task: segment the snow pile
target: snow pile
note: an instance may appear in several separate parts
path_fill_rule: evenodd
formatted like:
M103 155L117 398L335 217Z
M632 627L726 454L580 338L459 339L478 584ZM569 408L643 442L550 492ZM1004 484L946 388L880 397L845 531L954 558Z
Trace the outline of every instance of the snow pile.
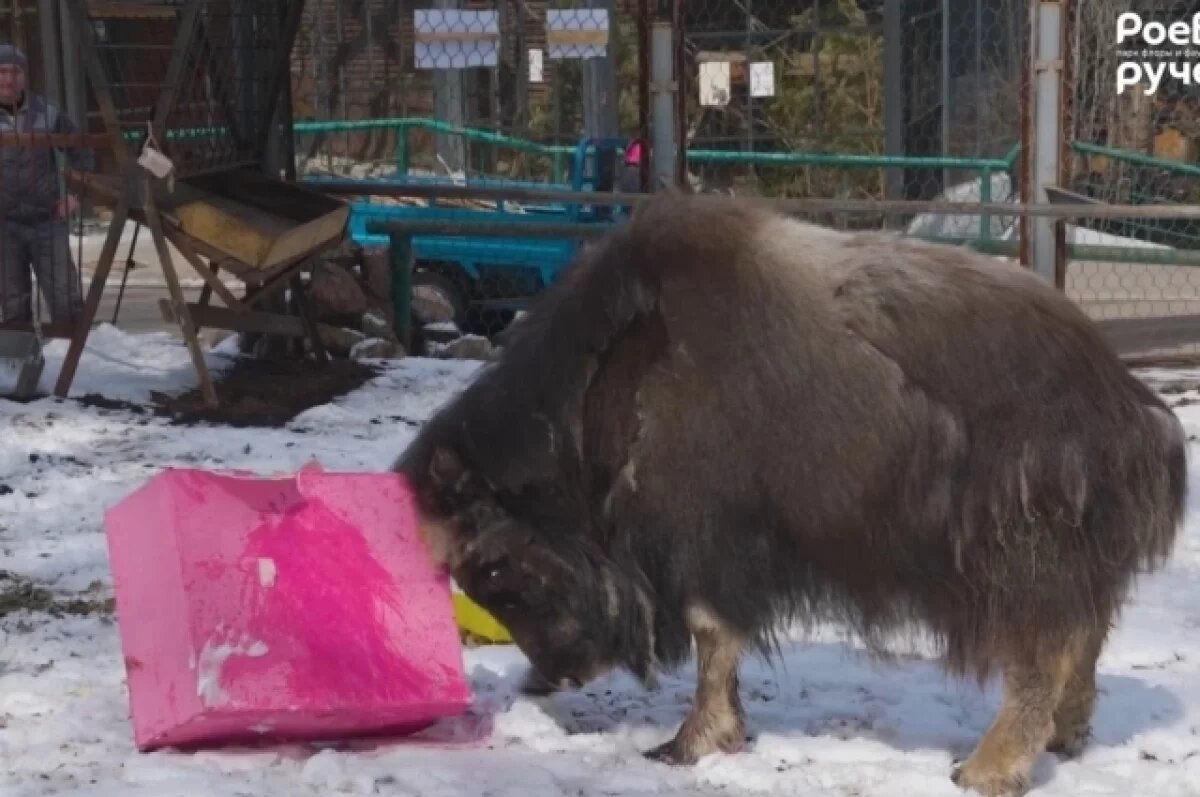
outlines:
M910 221L905 230L906 235L923 238L977 239L980 231L981 214L919 213ZM1066 226L1066 243L1076 245L1145 248L1167 250L1173 247L1149 241L1102 232L1068 222ZM982 178L976 178L952 186L937 196L935 201L972 204L981 202ZM1021 198L1013 189L1009 175L1003 171L990 175L991 203L1018 204ZM1018 216L1012 215L1000 215L992 214L989 227L993 241L1017 241L1019 236Z

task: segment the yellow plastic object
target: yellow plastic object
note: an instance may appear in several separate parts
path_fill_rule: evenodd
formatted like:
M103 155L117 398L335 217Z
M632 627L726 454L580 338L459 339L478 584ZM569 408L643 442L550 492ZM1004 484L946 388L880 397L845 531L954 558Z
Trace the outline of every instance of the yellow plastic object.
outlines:
M508 631L489 613L463 593L455 591L451 594L457 623L460 629L493 643L511 643L512 639Z

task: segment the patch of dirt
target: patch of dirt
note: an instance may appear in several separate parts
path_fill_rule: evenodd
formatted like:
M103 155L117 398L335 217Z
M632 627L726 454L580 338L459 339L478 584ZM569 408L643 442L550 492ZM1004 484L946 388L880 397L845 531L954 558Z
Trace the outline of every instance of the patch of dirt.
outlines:
M103 599L72 598L66 599L57 597L50 591L35 585L32 581L6 571L0 571L0 618L21 611L46 612L55 616L112 614L114 610L113 598Z
M123 410L139 414L146 412L146 408L140 405L120 400L108 398L98 394L87 394L76 400L81 404L87 407L108 410Z
M1177 395L1200 390L1200 382L1192 380L1182 380L1173 382L1165 382L1152 386L1160 393L1166 395Z
M239 358L214 381L220 406L215 410L206 406L199 388L176 396L158 393L153 394L155 414L168 418L175 424L215 423L239 427L280 427L305 410L325 404L360 387L380 373L380 369L357 361L334 359L324 363L307 360Z

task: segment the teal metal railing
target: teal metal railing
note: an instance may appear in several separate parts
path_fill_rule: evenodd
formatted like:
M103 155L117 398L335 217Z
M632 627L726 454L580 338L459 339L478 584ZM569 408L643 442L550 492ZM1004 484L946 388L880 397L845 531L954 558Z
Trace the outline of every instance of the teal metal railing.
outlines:
M992 203L992 177L998 173L1008 173L1016 181L1015 163L1020 153L1019 143L1001 158L867 155L802 152L756 152L704 149L688 150L689 163L779 167L822 167L848 169L879 169L894 168L938 170L953 169L979 175L981 203ZM384 130L398 132L393 156L398 174L406 174L411 164L411 131L421 130L437 134L462 136L467 140L550 159L553 183L566 184L575 146L547 144L488 130L455 125L423 116L339 121L302 121L292 124L296 135L310 135ZM1079 246L1069 248L1072 257L1113 262L1200 265L1200 260L1188 253L1139 247ZM1200 166L1078 141L1072 143L1072 150L1083 155L1103 156L1115 162L1191 178L1200 178ZM993 254L1015 254L1015 243L992 240L991 214L981 214L978 236L962 238L937 237L941 241L973 246ZM225 135L228 130L218 126L171 129L166 134L169 140ZM1164 201L1162 196L1132 192L1132 202ZM146 135L141 131L127 131L126 139L136 142Z

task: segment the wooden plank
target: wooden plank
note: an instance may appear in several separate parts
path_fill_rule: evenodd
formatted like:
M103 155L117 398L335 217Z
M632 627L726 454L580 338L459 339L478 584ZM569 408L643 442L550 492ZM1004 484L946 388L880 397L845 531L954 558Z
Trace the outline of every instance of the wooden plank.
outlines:
M34 332L36 326L44 338L71 339L78 329L78 324L70 322L45 322L40 325L36 325L32 322L26 321L0 321L0 332L5 331Z
M303 327L307 337L311 343L318 362L328 362L330 358L322 340L315 319L315 315L302 281L299 270L291 277L291 284Z
M61 398L65 398L73 381L92 324L97 314L129 211L128 199L123 197L116 205L94 274L91 280L83 311L83 317L79 319L55 387L55 394Z
M607 46L609 38L608 30L546 30L546 37L547 47L562 46Z
M292 272L301 269L305 262L302 258L286 268L278 269L248 291L244 300L247 305L256 306L288 285Z
M164 233L168 239L180 252L193 268L205 281L205 289L210 292L214 292L232 309L241 311L248 308L225 286L218 276L218 266L214 263L212 268L207 268L196 252L182 234L168 227L164 227Z
M305 337L306 333L302 319L294 316L256 311L236 311L217 306L202 306L197 303L189 303L185 305L190 316L194 322L205 327L263 334L296 337ZM159 308L165 322L172 323L178 322L180 316L168 299L159 299ZM326 325L317 325L318 330Z
M145 3L117 2L104 2L96 0L90 0L87 4L87 11L91 16L102 19L148 19L169 20L174 19L176 12L176 7Z
M209 195L202 200L174 206L171 214L180 220L182 229L189 237L202 241L245 264L258 268L265 263L273 241L291 229L295 223L276 215L241 204L230 198Z
M0 136L0 145L33 148L59 148L82 147L106 148L111 147L112 141L108 134L92 133L66 134L60 133L18 133L2 132Z
M460 31L415 31L413 41L425 43L434 42L460 42L464 43L491 42L499 42L500 36L498 32L473 30L464 30Z
M1102 333L1119 354L1130 355L1159 349L1176 348L1200 343L1200 314L1161 317L1102 319L1096 322Z
M270 248L261 269L273 268L280 264L306 259L319 252L341 244L346 236L345 232L351 209L347 205L342 208L316 219L294 227L286 233L277 237Z
M207 406L214 409L220 405L191 317L188 312L184 295L176 273L161 221L150 186L150 175L143 171L143 184L145 188L145 213L147 225L150 229L159 258L161 267L174 305L177 309L179 325L192 360L200 385L201 392Z
M189 55L197 27L203 0L189 0L182 13L176 33L171 59L168 65L164 87L159 95L155 109L152 128L160 150L166 146L165 133L166 121L174 107L179 93L183 86L183 71L189 62Z
M350 212L350 204L304 187L279 181L230 174L216 176L210 181L185 181L177 184L175 194L168 200L170 211L188 237L254 270L268 270L297 259L303 259L320 249L337 244L342 240Z
M78 2L64 4L70 9L71 23L91 84L92 92L103 119L120 174L128 174L132 160L130 152L126 144L108 79L95 42L95 33L85 4Z
M1045 186L1044 189L1051 204L1061 205L1080 204L1104 204L1102 201L1073 191L1056 186Z

